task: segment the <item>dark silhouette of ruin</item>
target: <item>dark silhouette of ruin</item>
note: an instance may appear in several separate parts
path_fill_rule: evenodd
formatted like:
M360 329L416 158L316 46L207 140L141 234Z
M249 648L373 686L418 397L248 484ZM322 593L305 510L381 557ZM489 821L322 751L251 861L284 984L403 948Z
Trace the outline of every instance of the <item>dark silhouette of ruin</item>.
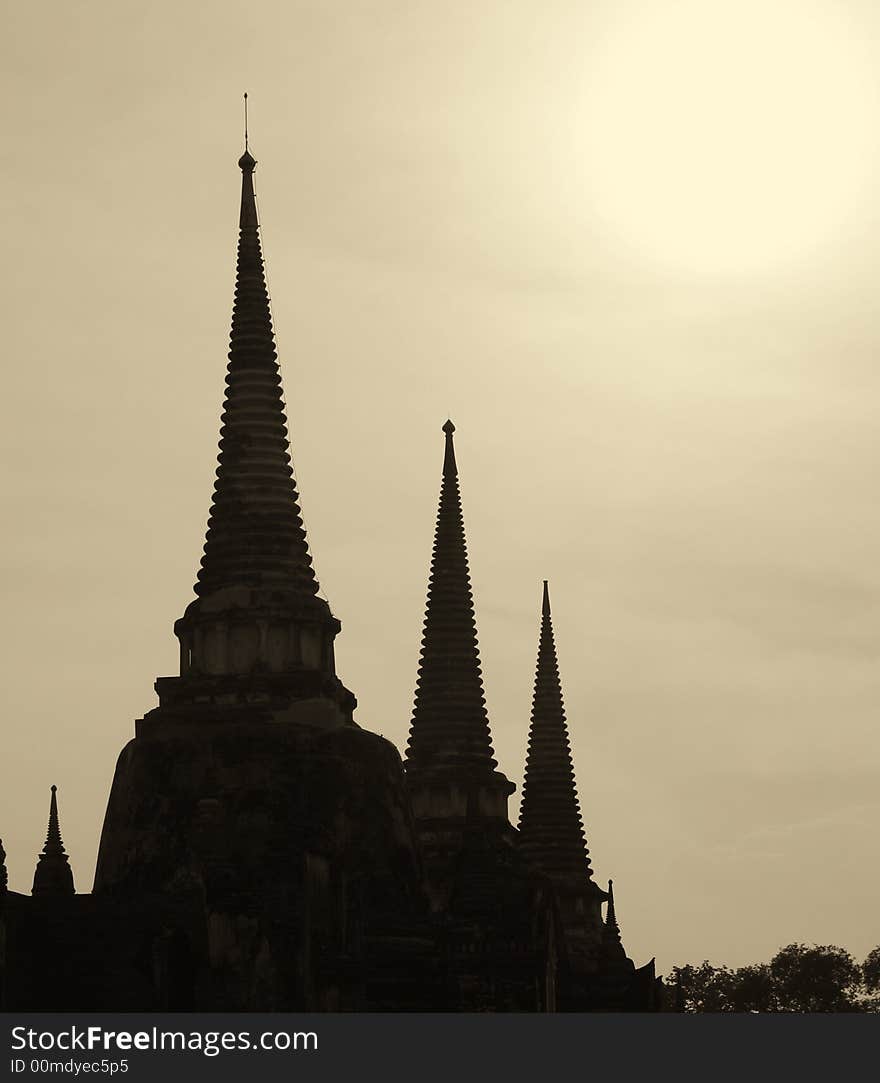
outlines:
M155 681L159 704L136 723L135 735L120 754L106 812L92 894L75 894L53 785L47 839L37 864L31 897L9 891L0 843L0 1005L8 1010L327 1010L509 1011L658 1010L661 987L651 962L637 969L623 948L612 895L594 882L578 802L555 648L548 590L544 583L539 650L519 829L508 820L508 800L515 787L497 767L485 705L451 420L444 425L445 452L416 695L405 761L390 742L353 722L356 699L336 675L333 644L341 626L318 591L294 482L253 188L254 159L247 150L240 160L242 188L236 286L217 475L195 597L173 628L180 645L180 673Z

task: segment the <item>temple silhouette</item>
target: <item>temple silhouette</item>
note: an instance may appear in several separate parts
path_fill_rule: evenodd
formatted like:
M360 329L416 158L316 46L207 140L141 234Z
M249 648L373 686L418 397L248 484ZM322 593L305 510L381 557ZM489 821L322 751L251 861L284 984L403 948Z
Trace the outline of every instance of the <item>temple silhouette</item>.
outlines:
M554 641L548 584L543 585L538 653L519 826L511 825L507 803L515 788L496 762L484 697L452 423L443 424L445 447L416 693L406 754L353 721L356 699L336 674L333 643L342 626L318 591L293 474L253 187L255 160L247 149L239 161L242 180L236 285L216 479L195 597L173 627L180 646L179 675L157 678L158 705L136 722L134 737L119 755L103 826L93 891L77 895L59 824L56 786L52 786L46 843L37 861L31 896L9 891L0 843L0 1006L6 1010L655 1011L663 1005L653 961L637 968L623 947L612 894L594 881L580 812Z

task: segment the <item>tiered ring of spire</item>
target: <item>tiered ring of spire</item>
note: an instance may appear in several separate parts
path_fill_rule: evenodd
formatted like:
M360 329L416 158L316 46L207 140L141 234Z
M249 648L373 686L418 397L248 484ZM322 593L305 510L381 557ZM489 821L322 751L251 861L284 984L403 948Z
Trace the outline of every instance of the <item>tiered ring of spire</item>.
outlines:
M242 186L236 284L218 468L203 557L195 591L202 597L224 588L246 585L282 589L311 597L318 592L290 462L288 434L267 288L265 279L253 180L256 161L247 150L238 162L242 172Z

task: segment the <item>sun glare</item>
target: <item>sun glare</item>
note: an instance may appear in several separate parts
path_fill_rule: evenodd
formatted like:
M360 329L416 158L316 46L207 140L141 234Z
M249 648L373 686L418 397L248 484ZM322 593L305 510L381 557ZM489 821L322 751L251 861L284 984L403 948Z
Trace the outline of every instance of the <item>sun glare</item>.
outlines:
M665 0L621 5L611 17L591 60L586 97L588 151L584 175L590 210L604 228L638 257L699 271L750 272L803 258L837 233L859 207L876 170L877 80L857 27L845 19L846 5L814 0Z

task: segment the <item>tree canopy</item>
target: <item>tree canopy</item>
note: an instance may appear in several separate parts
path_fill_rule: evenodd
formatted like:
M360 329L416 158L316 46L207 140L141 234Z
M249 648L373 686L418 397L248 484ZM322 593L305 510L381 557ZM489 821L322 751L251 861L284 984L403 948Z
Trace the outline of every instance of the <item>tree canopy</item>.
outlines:
M708 961L699 964L674 967L666 980L671 999L682 1010L689 1012L867 1012L880 1011L880 946L871 951L861 966L845 949L831 945L808 945L793 943L783 948L767 963L746 966L736 969L715 966Z

